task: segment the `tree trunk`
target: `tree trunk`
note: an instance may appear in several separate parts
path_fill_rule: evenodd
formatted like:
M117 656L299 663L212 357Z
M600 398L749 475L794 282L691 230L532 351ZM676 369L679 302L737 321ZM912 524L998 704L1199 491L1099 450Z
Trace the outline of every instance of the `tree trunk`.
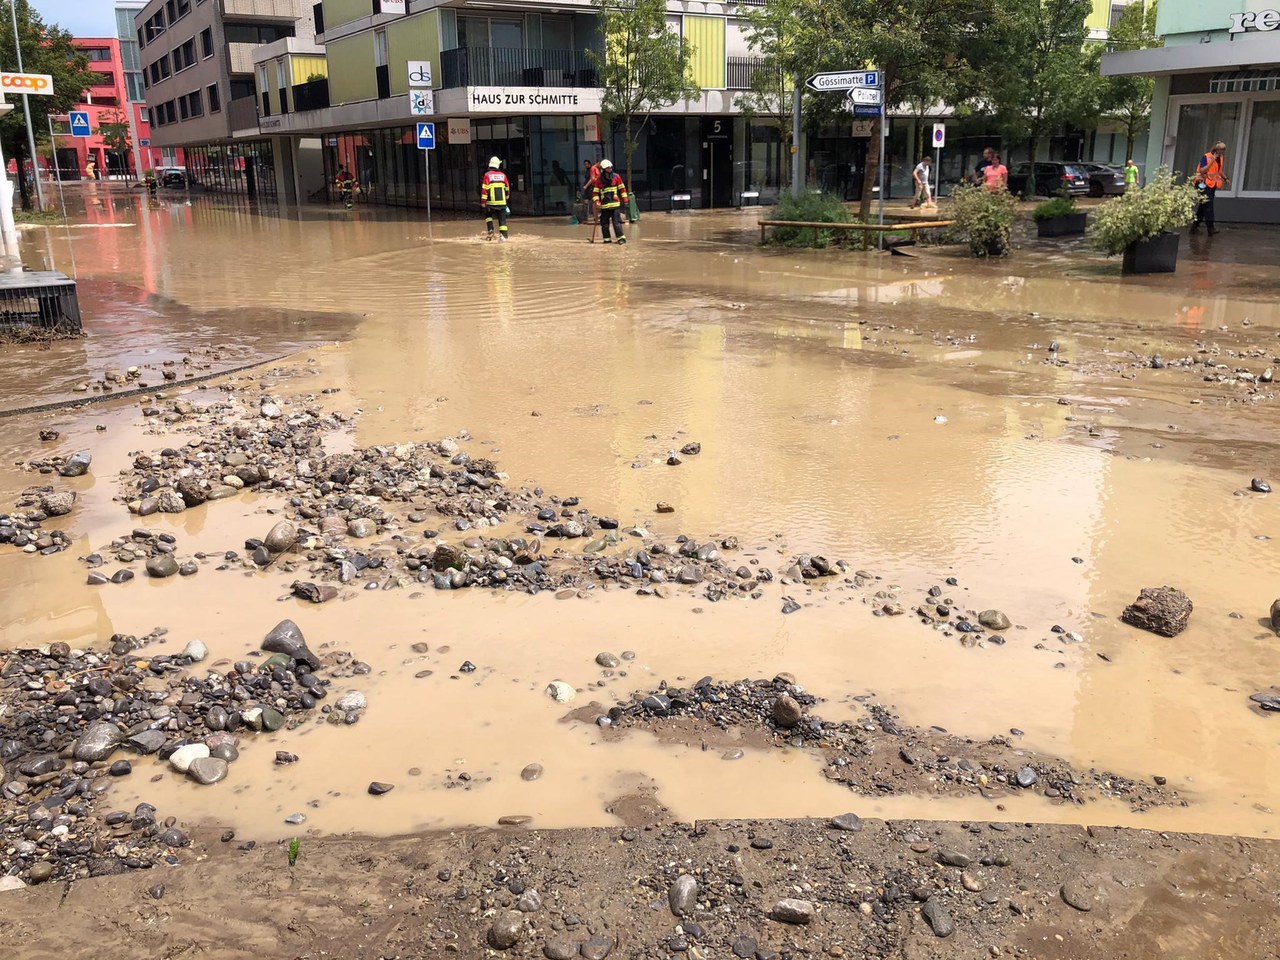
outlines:
M873 121L871 138L868 148L866 162L864 166L864 175L859 210L859 219L865 222L869 221L873 187L876 185L880 162L881 126L884 121L883 114Z

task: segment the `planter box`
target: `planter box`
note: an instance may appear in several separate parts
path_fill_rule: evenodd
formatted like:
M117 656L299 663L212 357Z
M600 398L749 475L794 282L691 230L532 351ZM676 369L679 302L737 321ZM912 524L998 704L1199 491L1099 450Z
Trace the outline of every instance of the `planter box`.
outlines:
M1180 234L1168 232L1157 237L1132 244L1126 249L1123 258L1122 274L1141 274L1175 272L1180 241Z
M1086 232L1088 212L1084 212L1046 219L1037 220L1038 236L1042 238L1063 236L1080 235Z

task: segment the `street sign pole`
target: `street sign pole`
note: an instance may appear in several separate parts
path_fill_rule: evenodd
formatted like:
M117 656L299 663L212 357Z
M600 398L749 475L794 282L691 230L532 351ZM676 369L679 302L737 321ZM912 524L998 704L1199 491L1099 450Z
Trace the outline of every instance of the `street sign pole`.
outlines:
M426 170L427 214L428 223L430 223L432 218L431 211L431 188L430 165L430 150L424 150Z
M58 186L60 206L65 214L65 198L60 166L57 159L57 152L56 141L54 133L51 114L47 114L51 150L52 152L53 166Z
M29 96L24 93L23 98L24 110L30 155L37 198L38 209L44 210L44 197L39 175L39 169L32 123L30 113L30 103ZM16 11L16 2L10 2L10 6L18 65L19 74L24 72ZM17 176L22 177L24 173L20 165Z
M802 109L802 77L797 73L794 78L794 90L793 94L792 121L791 165L792 171L792 197L798 199L801 195L802 190L801 173L802 162L799 148L801 135Z
M878 177L878 189L879 199L878 222L881 227L884 223L885 197L885 148L887 140L887 118L884 103L883 74L877 76L878 82L877 86L881 89L881 101L879 109L879 160L877 173ZM884 230L878 231L879 248L883 250L884 236Z

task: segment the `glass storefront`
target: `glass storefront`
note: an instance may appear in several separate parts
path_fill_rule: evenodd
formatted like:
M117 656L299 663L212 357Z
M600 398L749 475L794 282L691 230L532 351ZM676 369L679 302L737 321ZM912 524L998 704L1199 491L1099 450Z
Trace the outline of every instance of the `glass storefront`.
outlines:
M273 200L277 198L277 189L273 149L270 140L238 142L224 146L189 147L185 149L185 167L192 188L213 192L244 196L250 199Z

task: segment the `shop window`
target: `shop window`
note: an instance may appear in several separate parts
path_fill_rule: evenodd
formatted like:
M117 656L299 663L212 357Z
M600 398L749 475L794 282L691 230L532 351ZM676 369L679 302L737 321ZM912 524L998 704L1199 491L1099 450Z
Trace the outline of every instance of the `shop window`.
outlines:
M1192 176L1205 152L1209 150L1215 142L1221 141L1233 146L1236 142L1241 110L1241 102L1184 104L1179 107L1176 145L1173 166L1174 171L1188 177Z
M1243 182L1243 190L1253 192L1280 192L1280 100L1254 101L1250 124Z

